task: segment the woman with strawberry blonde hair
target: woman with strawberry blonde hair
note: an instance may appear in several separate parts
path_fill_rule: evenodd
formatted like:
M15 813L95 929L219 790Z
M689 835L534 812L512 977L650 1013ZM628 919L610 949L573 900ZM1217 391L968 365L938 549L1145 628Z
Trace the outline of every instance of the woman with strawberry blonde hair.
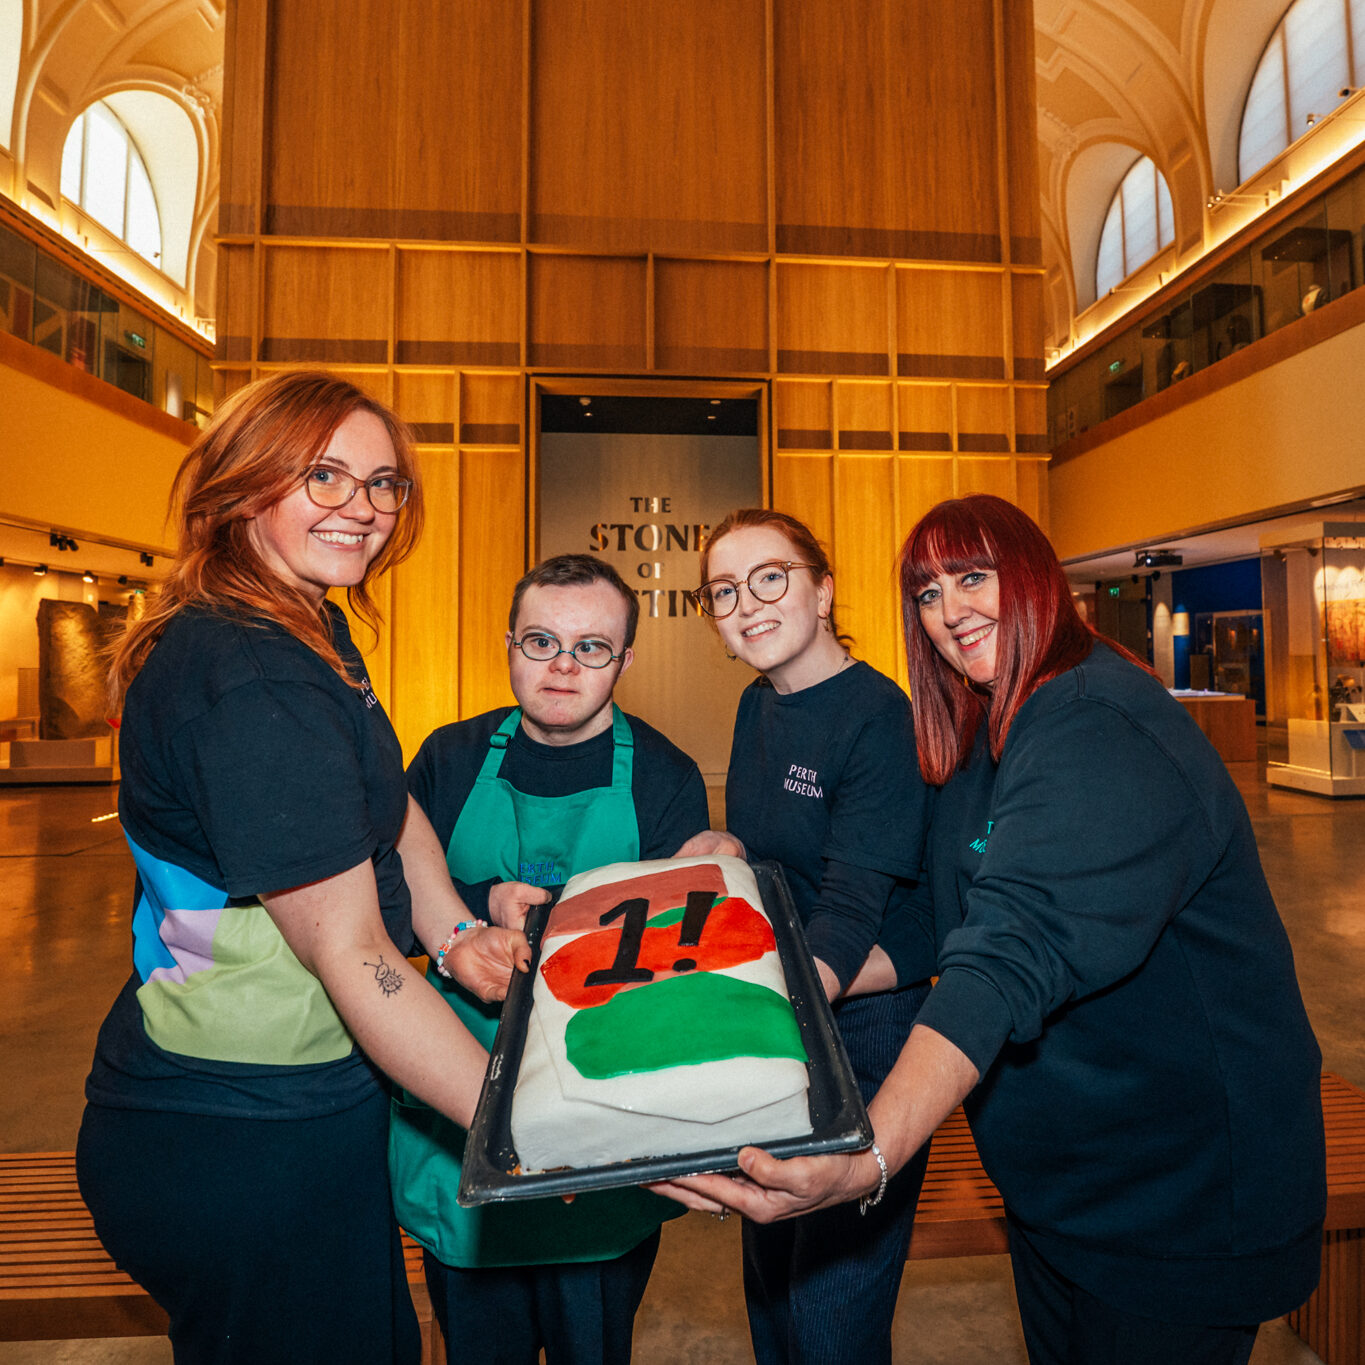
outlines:
M781 863L858 1086L869 1100L892 1066L926 992L933 961L929 937L899 928L921 860L930 793L912 772L917 762L907 697L893 681L852 656L834 620L834 577L827 554L806 525L780 510L747 507L730 513L713 530L703 551L698 598L730 654L759 673L740 698L726 786L727 831L695 835L681 853L726 853ZM778 1227L743 1226L744 1282L753 1347L758 1365L890 1365L893 1317L928 1148L861 1209L829 1209Z
M471 1119L487 1057L404 955L427 950L483 999L499 999L527 953L519 933L470 927L429 824L407 796L400 748L329 589L345 589L361 617L374 622L373 578L411 551L421 525L421 499L410 441L398 419L351 384L324 373L277 374L233 394L186 456L175 481L179 552L145 617L130 624L112 663L112 690L122 698L120 818L135 864L132 974L100 1030L76 1157L81 1188L108 1251L166 1309L177 1362L416 1362L421 1349L387 1184L388 1095L381 1069L463 1125Z
M1062 569L1040 528L1002 499L978 495L937 505L912 531L900 555L904 625L921 774L940 789L928 845L927 917L937 946L937 982L869 1112L886 1166L897 1171L957 1103L964 1102L983 1163L1005 1199L1018 1303L1032 1365L1246 1365L1259 1323L1301 1305L1317 1283L1325 1188L1318 1050L1299 995L1289 943L1266 884L1247 812L1222 762L1187 713L1144 666L1092 633L1078 616ZM758 1220L779 1219L874 1192L886 1178L871 1154L778 1161L753 1148L740 1155L744 1181L697 1176L679 1191L698 1208L729 1204Z

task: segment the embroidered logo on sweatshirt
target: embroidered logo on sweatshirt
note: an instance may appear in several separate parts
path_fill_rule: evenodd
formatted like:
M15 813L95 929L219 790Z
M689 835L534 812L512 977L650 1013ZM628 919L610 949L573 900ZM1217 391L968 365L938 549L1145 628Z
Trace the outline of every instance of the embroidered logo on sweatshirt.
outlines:
M818 771L793 764L783 782L784 789L795 794L823 799L823 789L818 783Z
M988 839L994 825L995 821L988 821L985 835L971 841L969 847L974 851L978 853L983 853L986 851Z

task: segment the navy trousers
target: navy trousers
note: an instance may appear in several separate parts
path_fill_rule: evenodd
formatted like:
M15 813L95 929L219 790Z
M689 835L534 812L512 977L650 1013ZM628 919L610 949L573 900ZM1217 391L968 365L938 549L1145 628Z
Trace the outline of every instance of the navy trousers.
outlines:
M743 1223L744 1285L756 1365L890 1365L891 1328L917 1202L928 1159L928 1144L891 1180L882 1202L862 1216L853 1202L768 1226ZM928 991L928 985L848 1000L835 1006L836 1021L864 1101L870 1101L895 1062Z
M112 1258L168 1312L176 1365L416 1365L421 1345L388 1187L386 1152L389 1106L387 1093L337 1115L305 1120L255 1120L86 1106L77 1146L77 1177L99 1236Z

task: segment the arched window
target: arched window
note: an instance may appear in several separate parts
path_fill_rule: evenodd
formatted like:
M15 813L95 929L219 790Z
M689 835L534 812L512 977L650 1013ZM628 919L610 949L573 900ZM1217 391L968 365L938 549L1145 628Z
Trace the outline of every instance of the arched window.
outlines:
M1312 118L1334 109L1345 89L1353 89L1365 79L1365 0L1295 0L1285 13L1265 49L1252 80L1243 113L1239 139L1238 176L1245 182L1306 131Z
M145 259L159 265L162 252L162 233L157 203L143 157L122 121L104 101L89 106L71 127L63 150L61 192Z
M1096 264L1096 297L1101 298L1113 287L1173 242L1173 215L1169 189L1164 177L1149 157L1142 157L1132 165L1121 181L1107 212L1101 232Z

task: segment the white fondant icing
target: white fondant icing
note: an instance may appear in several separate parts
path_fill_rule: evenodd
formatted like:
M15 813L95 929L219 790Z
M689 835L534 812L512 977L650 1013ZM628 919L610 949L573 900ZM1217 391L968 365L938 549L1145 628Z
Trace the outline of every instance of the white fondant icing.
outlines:
M595 1080L583 1077L567 1060L564 1031L576 1010L555 998L538 969L533 989L533 1004L513 1103L511 1133L523 1169L584 1168L628 1159L699 1152L804 1135L810 1132L806 1065L789 1058L740 1057ZM560 904L599 887L620 883L627 897L630 883L652 873L709 864L720 869L727 892L765 914L753 874L742 860L730 858L694 858L614 864L570 879ZM787 1000L785 979L776 951L755 961L728 968L719 973L773 989ZM553 914L543 939L541 967L581 934L557 932Z

